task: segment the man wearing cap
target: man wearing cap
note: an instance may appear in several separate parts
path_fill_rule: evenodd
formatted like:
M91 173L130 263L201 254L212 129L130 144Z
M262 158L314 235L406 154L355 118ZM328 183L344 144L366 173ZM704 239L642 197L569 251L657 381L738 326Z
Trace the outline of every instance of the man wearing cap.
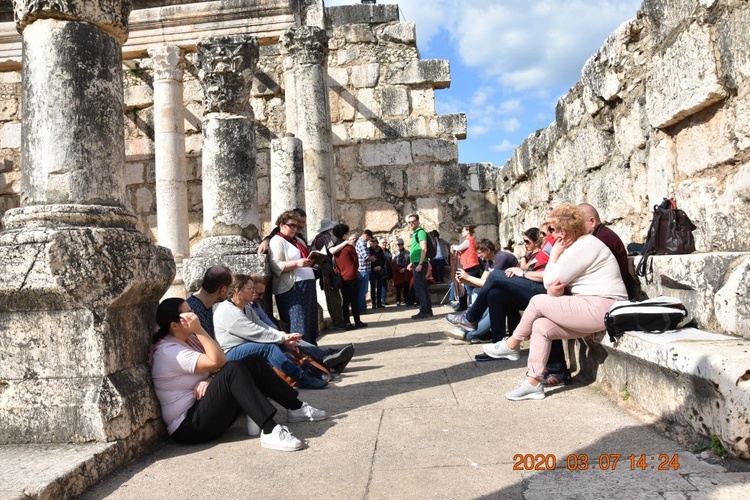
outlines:
M317 234L312 243L313 249L327 253L325 260L321 263L318 277L326 298L327 308L332 320L334 328L343 330L345 326L345 322L342 310L342 300L340 292L340 277L335 276L333 256L341 250L346 243L345 241L338 245L334 245L334 240L332 232L337 223L333 222L328 218L323 218ZM337 280L339 284L336 286Z
M373 235L372 231L365 229L362 235L356 242L355 247L359 261L358 273L359 297L360 315L366 310L366 296L369 285L369 277L371 269L371 264L376 258L371 256L369 250L369 241Z

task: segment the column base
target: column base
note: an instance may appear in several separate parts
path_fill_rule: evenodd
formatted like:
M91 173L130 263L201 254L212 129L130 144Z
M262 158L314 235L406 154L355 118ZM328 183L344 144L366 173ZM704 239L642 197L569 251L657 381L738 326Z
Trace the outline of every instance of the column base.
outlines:
M235 273L251 274L256 273L264 275L269 274L268 255L257 255L257 244L241 236L208 236L196 246L190 258L185 260L183 264L183 278L186 290L193 293L199 289L205 271L210 267L216 265L225 265Z
M6 263L0 275L0 349L4 353L0 368L0 444L82 442L123 440L159 417L159 406L152 389L146 363L157 303L174 278L175 266L169 249L155 246L143 233L120 227L78 227L64 222L44 228L32 223L25 227L20 222L0 235L0 261ZM47 211L53 219L54 208Z

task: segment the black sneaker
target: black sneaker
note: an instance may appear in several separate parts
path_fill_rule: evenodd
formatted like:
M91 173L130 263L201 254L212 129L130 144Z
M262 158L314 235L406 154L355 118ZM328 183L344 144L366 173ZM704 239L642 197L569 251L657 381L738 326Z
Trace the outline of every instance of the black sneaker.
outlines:
M431 318L433 317L433 313L431 312L428 313L420 312L415 315L411 316L411 318L415 320Z
M557 373L553 372L550 372L546 374L543 382L546 387L558 387L567 386L572 384L572 377L570 372L567 368L562 372Z
M355 351L353 344L350 344L330 355L323 358L323 363L329 370L332 369L339 373L341 373L352 358Z
M364 328L368 326L368 324L363 322L358 322L354 324L355 328Z

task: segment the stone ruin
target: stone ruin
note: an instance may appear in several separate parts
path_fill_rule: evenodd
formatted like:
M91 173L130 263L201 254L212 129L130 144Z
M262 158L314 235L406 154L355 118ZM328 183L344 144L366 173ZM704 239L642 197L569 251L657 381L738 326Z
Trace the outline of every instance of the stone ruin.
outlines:
M748 174L750 59L747 34L750 12L747 2L645 0L637 18L622 25L584 67L581 80L558 104L556 122L528 137L505 166L458 163L457 141L466 136L466 116L435 114L435 91L450 85L449 62L419 59L414 22L400 22L396 5L359 5L325 8L322 0L146 1L0 1L0 213L4 213L0 238L0 257L7 263L0 284L0 443L123 442L115 466L154 438L162 429L145 362L156 303L170 286L176 295L194 287L206 266L220 261L248 272L266 267L254 250L278 213L296 204L307 208L310 236L325 216L382 234L406 237L405 215L418 210L426 226L450 235L467 223L479 224L478 233L513 247L521 230L539 223L551 198L591 202L626 242L642 240L650 218L649 207L671 194L698 225L699 254L655 259L656 281L649 293L678 295L698 314L702 328L750 338L750 306L745 294L748 273ZM749 444L732 438L747 428L747 415L731 415L745 422L716 431L735 455L747 456ZM741 359L725 369L740 382L748 361ZM605 362L599 376L621 383Z

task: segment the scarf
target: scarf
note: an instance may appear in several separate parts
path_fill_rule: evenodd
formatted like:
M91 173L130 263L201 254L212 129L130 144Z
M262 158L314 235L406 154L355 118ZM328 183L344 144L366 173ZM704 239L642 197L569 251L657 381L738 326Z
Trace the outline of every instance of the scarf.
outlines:
M302 259L307 258L310 252L306 245L303 244L300 240L296 238L292 238L283 234L282 232L276 233L289 242L296 246L296 247L300 252Z

